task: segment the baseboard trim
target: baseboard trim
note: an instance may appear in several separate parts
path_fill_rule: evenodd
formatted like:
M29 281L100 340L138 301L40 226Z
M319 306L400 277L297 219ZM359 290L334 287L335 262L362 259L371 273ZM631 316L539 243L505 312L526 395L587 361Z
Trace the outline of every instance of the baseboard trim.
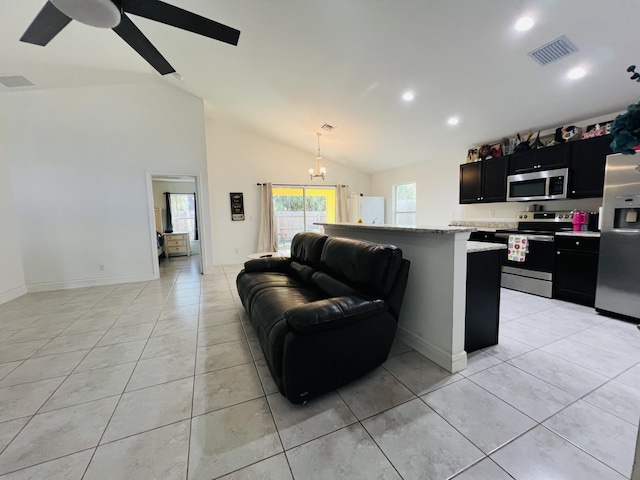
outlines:
M399 325L397 328L396 337L426 357L444 368L450 372L455 373L466 369L467 365L467 355L464 349L461 353L455 354L450 354L420 337L408 331Z
M29 284L26 287L28 293L36 293L49 291L70 289L100 286L124 283L129 283L151 281L155 280L153 273L138 275L128 275L109 277L105 277L72 281L52 282Z
M22 286L0 293L0 305L8 302L28 293L27 287L23 285Z

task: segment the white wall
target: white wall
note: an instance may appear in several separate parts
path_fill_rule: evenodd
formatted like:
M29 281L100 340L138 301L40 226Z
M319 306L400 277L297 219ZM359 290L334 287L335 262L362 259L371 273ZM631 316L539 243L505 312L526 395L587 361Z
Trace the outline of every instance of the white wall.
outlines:
M371 195L385 196L385 222L389 224L393 223L392 211L393 207L393 185L416 182L416 225L447 225L451 219L459 216L458 193L458 173L459 165L458 158L455 153L437 160L419 163L379 173L372 176L371 189Z
M379 173L372 176L371 187L371 195L384 195L389 206L386 213L386 223L392 223L392 186L401 183L416 182L417 194L417 225L447 225L452 219L504 219L515 221L517 212L525 210L529 204L542 204L546 210L566 210L579 209L589 211L597 211L602 202L601 198L528 202L506 202L466 205L459 205L459 165L465 162L468 148L461 147L440 158ZM581 127L615 118L620 112L613 113L573 123ZM542 136L553 133L554 129L540 132Z
M0 304L4 303L26 293L24 273L22 262L22 252L19 239L18 225L14 210L9 167L6 161L7 157L4 147L7 138L0 135L0 222L2 229L0 236Z
M1 118L5 128L6 154L12 171L13 195L23 251L25 280L30 291L152 279L154 273L153 220L146 174L177 174L200 175L208 220L208 202L203 103L200 99L160 84L140 84L11 93L3 96ZM99 271L99 264L104 265L104 271Z
M206 123L208 164L213 245L213 260L215 264L241 263L245 261L248 254L256 251L260 219L259 215L260 205L259 188L256 184L262 182L322 185L347 184L350 192L370 193L370 175L355 170L323 158L323 164L327 169L326 181L310 180L307 171L315 165L315 138L310 138L310 152L301 151L253 134L207 119ZM244 193L245 221L231 221L229 192L240 192Z

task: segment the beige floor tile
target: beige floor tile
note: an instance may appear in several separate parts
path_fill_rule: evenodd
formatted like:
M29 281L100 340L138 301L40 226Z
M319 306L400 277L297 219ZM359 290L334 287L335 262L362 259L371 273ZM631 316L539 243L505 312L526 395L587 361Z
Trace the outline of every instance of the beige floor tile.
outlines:
M246 364L195 376L193 415L196 416L263 396L264 394L255 366L251 364Z
M27 423L32 417L24 417L17 419L0 423L0 452L2 452L6 447Z
M126 364L103 368L79 373L75 373L69 376L45 404L40 411L49 411L121 394L125 387L135 366L135 362Z
M103 336L104 332L93 332L88 333L64 336L60 336L52 340L37 352L34 356L38 357L89 349L95 346L102 336Z
M63 383L65 377L58 377L19 385L9 386L0 389L0 422L7 421L35 414L42 406L56 389Z
M461 471L469 465L483 458L484 454L467 439L418 398L363 421L363 425L403 478L447 478Z
M101 441L102 444L190 418L191 414L193 390L193 377L149 387L124 394L119 403Z
M295 478L337 479L342 478L368 480L372 479L391 480L401 480L401 478L388 460L361 425L356 424L287 451L286 454ZM430 477L414 477L418 478L432 478Z
M51 378L66 376L71 373L87 354L89 350L81 350L79 351L28 359L0 382L0 388L7 386L14 385Z
M98 447L95 455L89 466L83 480L143 479L186 479L189 445L189 420L177 423L140 434Z
M0 455L0 474L10 472L84 450L96 446L115 408L118 397L111 397L105 399L36 415L5 450Z
M234 471L270 457L283 451L266 399L260 398L194 418L192 425L188 480L208 480Z
M33 480L37 479L56 480L81 480L84 474L88 464L94 452L93 448L81 452L66 456L30 467L2 476L2 480Z
M288 463L284 454L282 453L256 463L232 473L219 478L219 480L243 480L264 479L293 480Z
M144 359L160 356L181 353L195 353L197 332L195 331L190 331L150 338L144 350L141 358Z
M154 327L154 323L147 323L126 327L115 327L108 330L96 346L100 347L115 344L128 342L136 340L144 340L148 339Z
M285 450L289 449L349 425L357 421L355 416L336 392L330 392L305 404L293 404L278 392L267 397L282 442Z
M253 362L253 358L246 340L240 340L198 348L197 351L196 374L200 374L222 369L232 366Z
M146 343L145 339L136 341L111 345L100 347L94 347L89 353L75 369L74 373L84 372L90 370L134 362L138 360Z
M239 322L237 323L233 323L215 326L203 329L200 330L198 334L198 348L216 344L239 340L245 338L244 330Z
M127 392L134 390L193 376L195 369L195 351L175 354L144 359L139 361L129 382L126 388Z

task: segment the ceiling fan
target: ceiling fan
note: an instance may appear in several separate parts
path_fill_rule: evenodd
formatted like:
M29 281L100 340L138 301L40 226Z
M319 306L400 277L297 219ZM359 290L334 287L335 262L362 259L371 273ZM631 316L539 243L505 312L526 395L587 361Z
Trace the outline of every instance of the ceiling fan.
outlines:
M45 46L73 19L89 25L101 28L111 28L163 76L176 71L130 19L125 13L132 14L205 36L233 45L237 45L240 31L222 24L158 0L48 0L19 41Z

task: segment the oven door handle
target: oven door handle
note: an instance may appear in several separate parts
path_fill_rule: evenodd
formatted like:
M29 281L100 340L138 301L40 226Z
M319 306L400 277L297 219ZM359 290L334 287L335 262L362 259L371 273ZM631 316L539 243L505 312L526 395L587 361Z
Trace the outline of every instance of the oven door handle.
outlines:
M509 234L503 233L496 233L495 236L497 238L501 238L508 239L510 235L518 235L522 236L526 238L530 241L553 242L555 238L551 235L546 235L524 234L524 235L516 233Z

